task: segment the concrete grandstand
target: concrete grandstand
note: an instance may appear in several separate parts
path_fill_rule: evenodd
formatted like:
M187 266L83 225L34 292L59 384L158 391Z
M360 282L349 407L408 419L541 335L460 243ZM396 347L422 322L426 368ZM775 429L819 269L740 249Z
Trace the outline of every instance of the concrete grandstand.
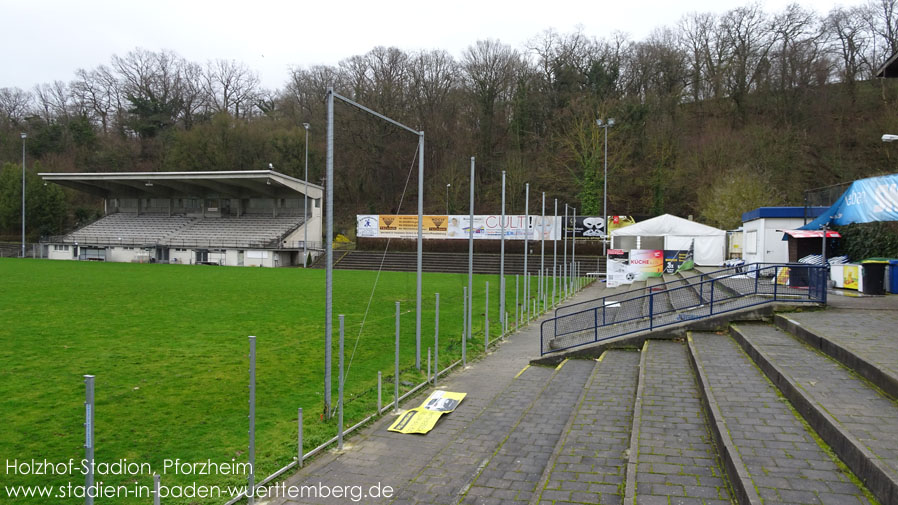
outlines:
M62 173L40 173L44 180L91 194L103 199L105 216L66 235L41 239L42 256L52 259L199 264L272 267L302 265L304 249L313 258L321 251L322 187L269 170L256 171L200 172Z

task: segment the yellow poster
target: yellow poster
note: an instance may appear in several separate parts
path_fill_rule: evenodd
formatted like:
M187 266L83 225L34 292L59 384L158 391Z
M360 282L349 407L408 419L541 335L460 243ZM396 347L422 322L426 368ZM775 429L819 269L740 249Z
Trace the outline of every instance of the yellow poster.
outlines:
M845 265L843 268L843 281L845 289L851 289L858 290L859 267L856 265Z
M391 431L408 434L415 433L425 434L432 430L439 419L444 414L451 413L465 397L467 393L459 393L437 390L432 393L420 406L409 410L400 415L397 419L387 430Z
M789 285L789 275L790 269L787 267L783 267L777 272L776 283L780 285Z

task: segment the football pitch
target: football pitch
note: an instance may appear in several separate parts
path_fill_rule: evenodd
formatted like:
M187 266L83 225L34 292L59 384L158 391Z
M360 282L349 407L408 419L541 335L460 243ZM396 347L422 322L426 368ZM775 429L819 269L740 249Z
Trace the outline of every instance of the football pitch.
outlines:
M55 494L70 483L81 486L85 479L78 469L84 454L84 374L96 375L95 462L113 465L95 479L111 486L152 486L151 471L162 475L163 485L244 485L245 473L185 474L164 465L173 462L226 464L247 462L249 334L257 338L256 449L256 482L290 462L296 454L297 408L303 407L305 452L336 435L336 419L323 419L324 361L324 270L218 267L0 259L0 423L0 463L4 463L1 486L53 486ZM415 273L334 271L333 402L337 391L337 314L346 314L345 427L375 412L377 371L384 372L383 403L392 402L396 300L401 303L400 360L402 391L425 380L427 348L434 345L434 293L440 292L440 368L461 358L462 294L468 276L461 274L423 274L422 372L415 371ZM490 282L491 337L498 336L498 275L474 277L474 339L468 343L468 357L482 353L485 280ZM6 489L0 502L27 503L84 503L84 498L10 498ZM225 503L227 498L167 498L162 503ZM97 499L97 503L152 503L151 496L111 499ZM514 318L514 278L508 278L507 302ZM33 474L44 463L58 466L43 474ZM74 471L59 464L74 460Z

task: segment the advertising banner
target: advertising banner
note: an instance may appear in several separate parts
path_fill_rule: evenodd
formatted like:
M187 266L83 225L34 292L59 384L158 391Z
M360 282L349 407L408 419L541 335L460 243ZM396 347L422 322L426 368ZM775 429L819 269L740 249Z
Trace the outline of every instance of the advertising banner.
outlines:
M466 396L466 393L460 393L438 390L432 393L420 406L410 409L400 416L387 430L391 431L408 434L415 433L425 434L431 431L441 416L452 412Z
M357 215L357 237L368 238L395 238L412 239L417 238L417 215ZM544 223L541 216L505 215L505 240L539 240L542 235L547 240L561 240L561 217L547 216ZM423 220L423 236L427 239L468 239L471 227L469 215L424 215ZM473 223L474 239L490 239L499 240L502 236L502 215L475 215Z
M664 261L665 255L663 250L631 250L629 253L629 271L635 274L633 280L639 281L645 280L649 277L660 277L664 270Z
M635 220L630 216L610 216L609 223L609 232L612 232L618 229L635 224Z
M855 181L833 206L816 219L798 229L811 230L819 230L824 224L840 226L855 223L862 223L882 221L898 221L898 173L884 176L868 178Z
M845 265L843 268L843 284L844 288L849 289L858 290L859 288L858 281L860 277L859 273L859 269L858 265Z
M683 271L694 269L694 238L688 250L664 250L664 273L673 274Z
M605 232L604 219L597 216L578 216L575 218L569 215L563 231L568 237L585 238L601 238L605 237Z

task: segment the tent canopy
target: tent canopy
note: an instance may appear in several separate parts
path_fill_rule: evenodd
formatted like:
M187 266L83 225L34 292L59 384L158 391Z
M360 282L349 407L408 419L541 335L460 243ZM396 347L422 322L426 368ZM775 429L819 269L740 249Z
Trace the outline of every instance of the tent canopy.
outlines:
M662 237L664 249L677 250L686 250L694 241L695 247L695 261L697 265L722 265L725 255L725 243L726 231L668 214L660 216L612 231L612 248L614 248L616 239L627 237Z

